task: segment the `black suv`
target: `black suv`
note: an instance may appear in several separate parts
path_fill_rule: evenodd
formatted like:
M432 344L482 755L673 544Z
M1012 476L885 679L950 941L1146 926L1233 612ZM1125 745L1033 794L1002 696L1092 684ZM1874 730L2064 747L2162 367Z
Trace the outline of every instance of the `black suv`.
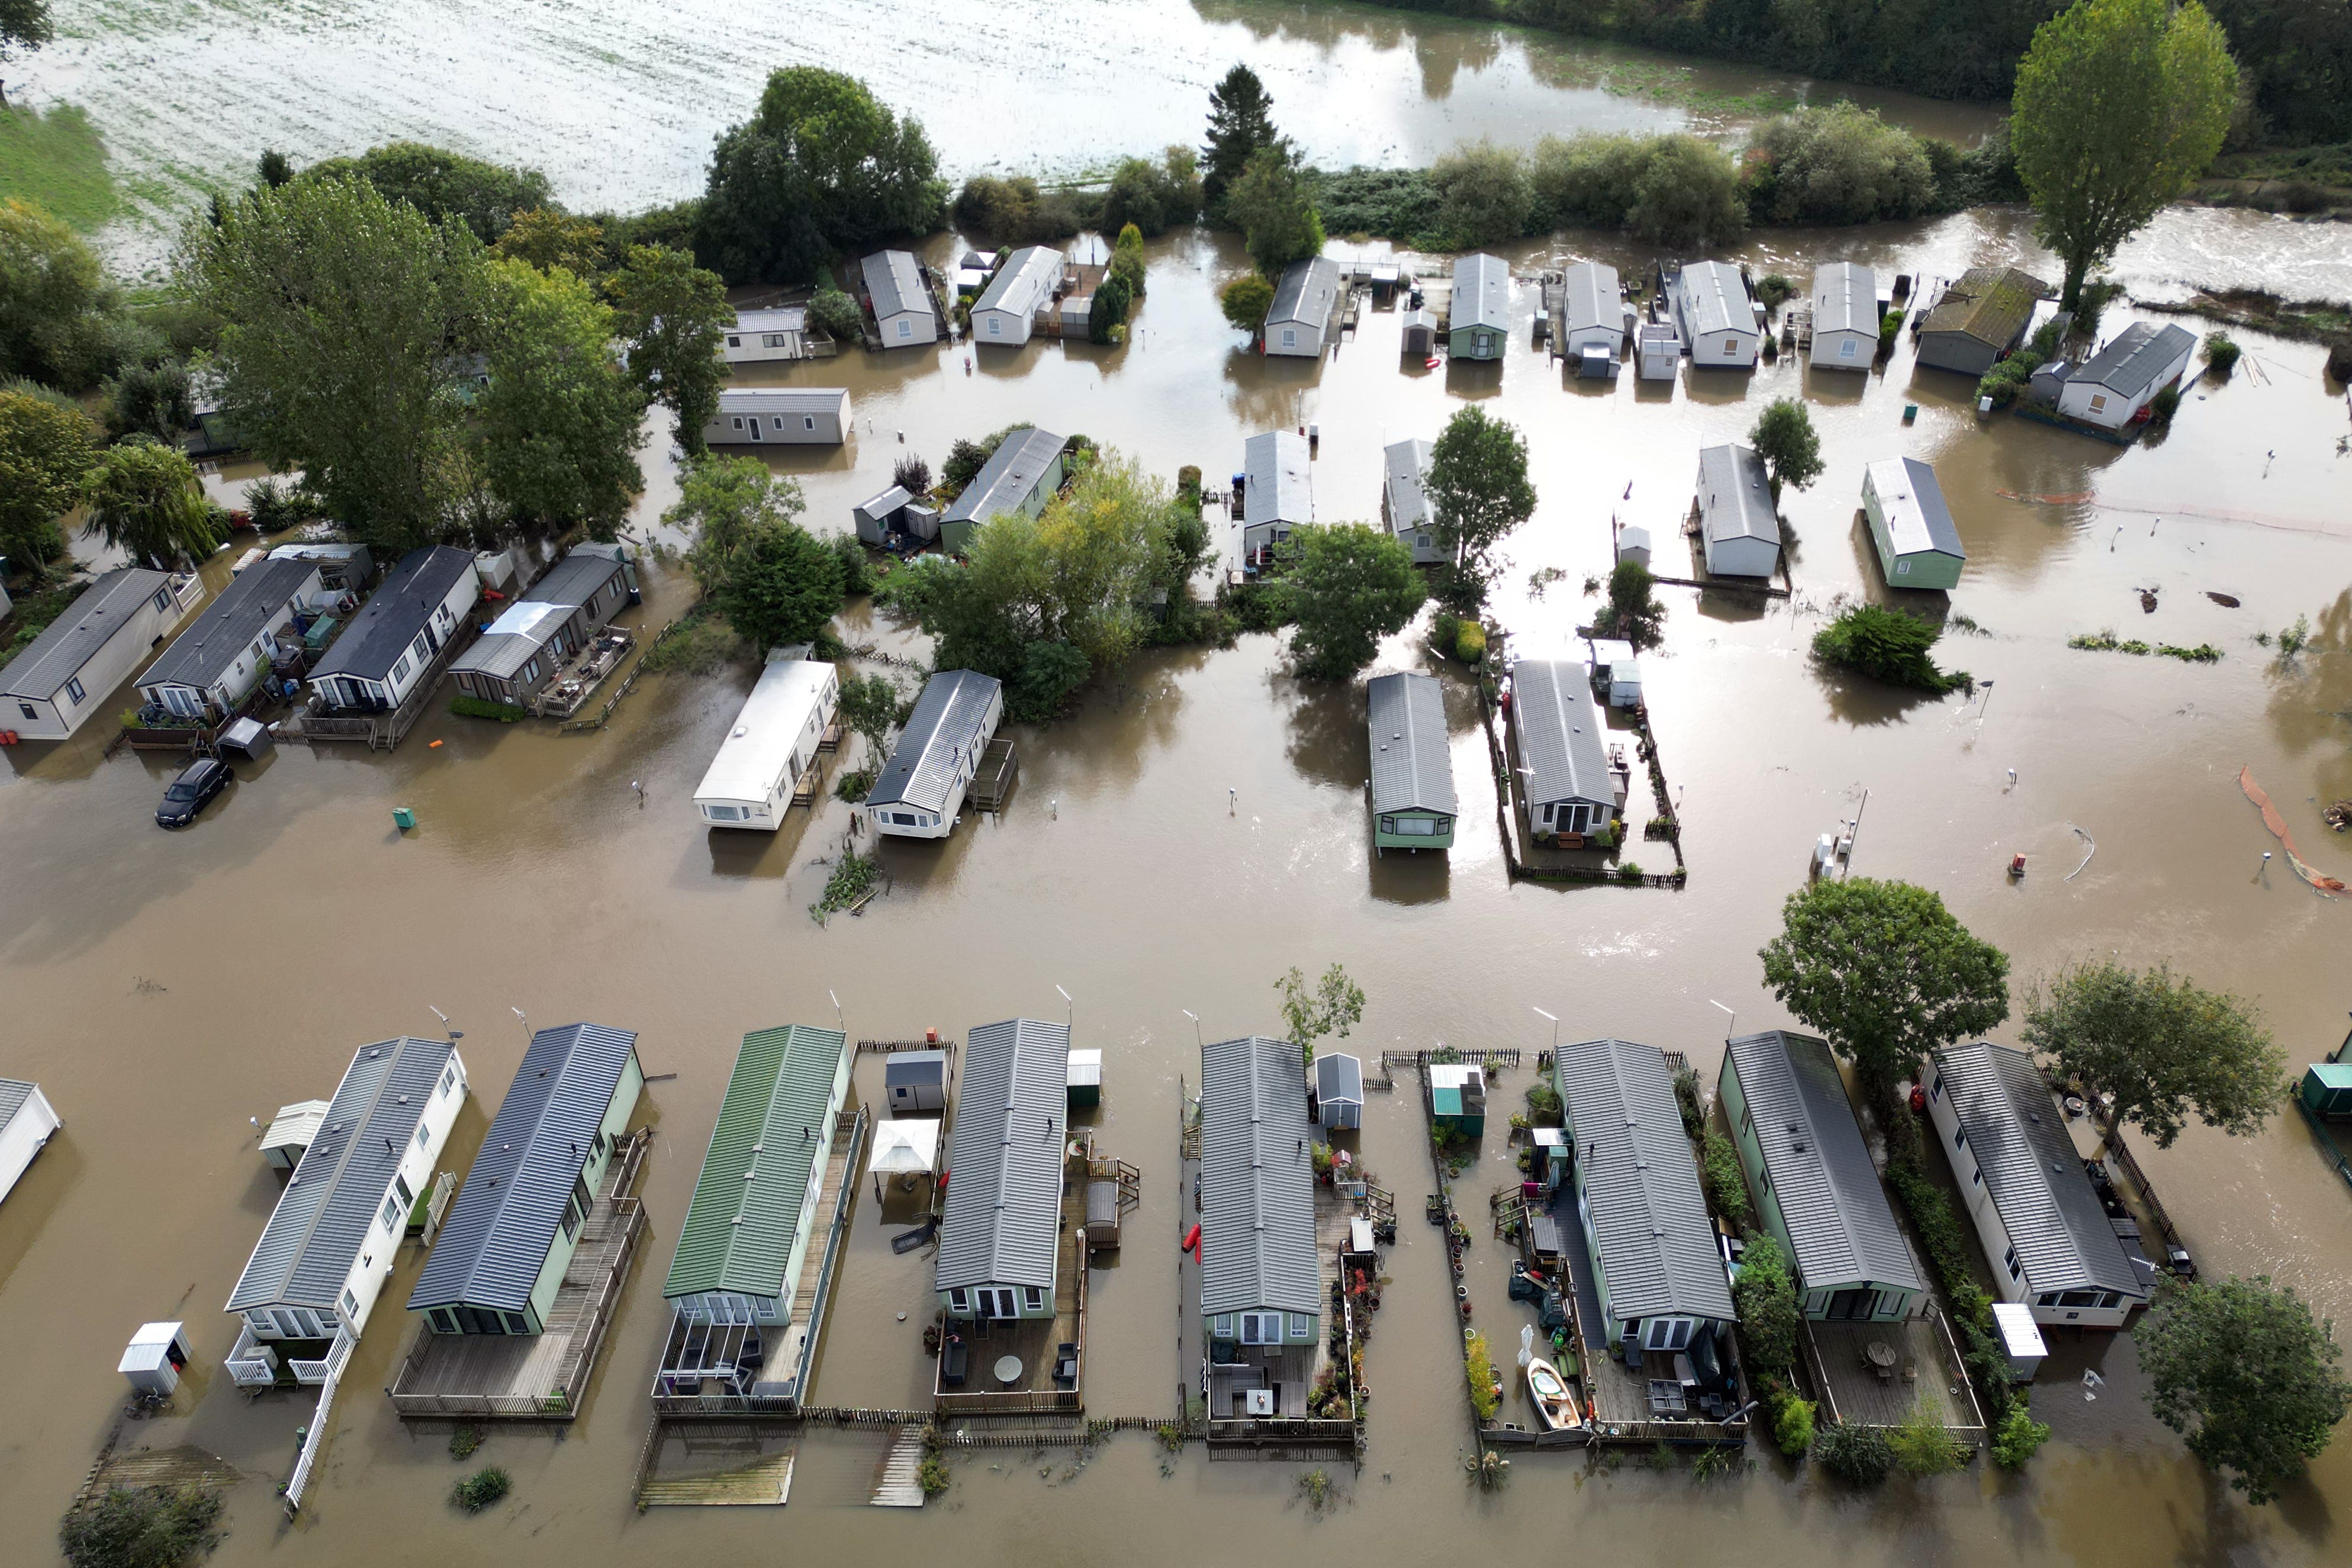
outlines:
M226 763L215 758L202 758L183 771L169 789L155 816L159 825L168 829L186 826L193 822L201 810L227 786L233 776Z

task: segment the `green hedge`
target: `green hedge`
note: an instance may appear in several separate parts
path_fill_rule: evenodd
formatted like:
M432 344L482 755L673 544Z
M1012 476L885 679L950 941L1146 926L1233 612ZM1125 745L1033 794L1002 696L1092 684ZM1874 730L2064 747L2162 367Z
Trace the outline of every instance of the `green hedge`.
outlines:
M521 706L493 702L461 694L453 698L450 711L456 716L488 719L503 723L515 723L529 716Z

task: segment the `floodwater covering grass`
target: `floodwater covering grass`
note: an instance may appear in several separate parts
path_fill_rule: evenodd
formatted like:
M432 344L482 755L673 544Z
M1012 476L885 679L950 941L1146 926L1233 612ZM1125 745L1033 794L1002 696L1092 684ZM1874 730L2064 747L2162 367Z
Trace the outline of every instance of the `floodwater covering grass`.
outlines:
M33 202L79 231L92 232L114 216L121 203L103 142L84 109L73 104L55 104L45 114L26 107L0 110L0 200L16 198Z

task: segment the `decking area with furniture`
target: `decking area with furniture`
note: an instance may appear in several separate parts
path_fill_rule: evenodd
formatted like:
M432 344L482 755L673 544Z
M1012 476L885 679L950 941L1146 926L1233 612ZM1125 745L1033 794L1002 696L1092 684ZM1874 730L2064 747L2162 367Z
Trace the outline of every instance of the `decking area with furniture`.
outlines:
M1983 1434L1984 1423L1949 1331L1939 1312L1932 1311L1926 1316L1889 1322L1801 1322L1802 1371L1821 1406L1820 1419L1858 1426L1892 1427L1902 1424L1923 1404L1957 1439L1971 1443Z
M944 1326L934 1385L934 1406L940 1418L1001 1415L1075 1414L1082 1412L1087 1276L1087 1197L1088 1186L1082 1157L1063 1184L1060 1214L1064 1266L1056 1271L1053 1318L948 1320Z

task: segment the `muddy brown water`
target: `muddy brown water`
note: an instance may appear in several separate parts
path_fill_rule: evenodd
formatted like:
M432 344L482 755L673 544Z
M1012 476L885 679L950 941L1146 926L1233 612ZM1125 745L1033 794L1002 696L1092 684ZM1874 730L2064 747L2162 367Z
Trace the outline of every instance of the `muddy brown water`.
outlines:
M1915 371L1908 347L1868 378L1704 372L1668 390L1573 383L1526 346L1535 291L1522 285L1508 361L1430 371L1398 357L1398 317L1381 311L1320 366L1253 358L1218 321L1213 289L1244 264L1213 239L1160 243L1133 344L855 355L762 378L853 390L857 434L843 451L775 458L833 530L899 456L1024 419L1221 478L1258 428L1318 424L1318 516L1376 517L1381 447L1476 399L1528 433L1541 499L1496 601L1522 653L1567 652L1608 561L1612 510L1655 520L1686 505L1698 445L1742 434L1771 396L1808 398L1830 466L1788 503L1797 599L1761 609L1677 589L1645 684L1693 873L1685 893L1507 884L1473 705L1454 694L1463 832L1448 860L1370 857L1360 690L1290 680L1272 640L1141 656L1059 725L1019 731L1024 776L1003 817L883 852L894 887L860 919L808 919L847 812L835 802L767 841L698 828L688 802L751 674L649 679L593 737L429 716L395 755L283 747L181 834L151 825L167 766L88 742L7 752L0 779L0 1071L40 1081L67 1125L0 1210L0 1559L34 1563L121 1407L116 1356L142 1320L184 1317L197 1357L177 1416L127 1429L131 1443L198 1443L243 1469L217 1563L430 1561L541 1564L670 1555L949 1553L982 1562L1254 1560L1330 1550L1383 1563L1555 1551L1635 1559L1715 1550L1769 1563L2342 1562L2352 1447L2339 1442L2275 1508L2244 1509L2144 1413L2128 1339L2060 1340L2034 1402L2060 1435L2021 1479L1990 1468L1859 1498L1766 1454L1727 1479L1528 1455L1493 1495L1466 1484L1468 1435L1444 1256L1412 1214L1429 1181L1413 1095L1373 1098L1362 1147L1408 1211L1369 1353L1370 1449L1318 1517L1288 1464L1213 1463L1126 1436L1074 1469L1068 1454L982 1453L920 1514L865 1511L879 1437L805 1441L787 1509L632 1511L628 1495L666 1315L658 1291L740 1034L842 1008L853 1036L889 1037L1061 1009L1108 1058L1101 1141L1146 1173L1125 1253L1094 1281L1087 1397L1097 1415L1173 1410L1177 1097L1199 1066L1188 1008L1213 1031L1273 1030L1276 977L1344 961L1370 997L1350 1049L1549 1043L1543 1007L1575 1038L1614 1033L1686 1051L1712 1082L1725 1029L1783 1023L1755 960L1814 841L1869 792L1855 869L1932 885L2028 979L2074 954L2160 960L2259 1000L2298 1068L2342 1037L2348 909L2295 883L2235 780L2251 765L2315 864L2352 878L2352 850L2319 824L2319 805L2352 792L2352 507L2345 398L2311 348L2254 337L2235 380L2189 393L2169 437L2126 451L2011 418L1979 425L1962 381ZM219 1368L235 1326L219 1310L278 1193L247 1119L329 1089L357 1042L434 1028L433 1005L455 1018L477 1087L451 1164L478 1142L535 1025L586 1018L640 1030L656 1140L647 1197L653 1229L581 1418L562 1431L494 1430L480 1458L513 1472L513 1498L472 1520L449 1509L446 1425L402 1426L380 1394L405 1344L412 1252L352 1365L302 1521L286 1525L273 1498L310 1402L240 1396ZM1970 554L1944 658L1994 684L1979 703L1919 701L1823 673L1805 647L1836 595L1885 595L1854 519L1863 463L1903 452L1935 461ZM2340 1320L2352 1316L2352 1198L2292 1113L2243 1142L2194 1130L2147 1164L2204 1267L2288 1281ZM926 1388L927 1260L894 1255L867 1194L816 1376L825 1403L900 1406ZM1929 277L2031 250L2015 225L1981 214L1918 229L1773 236L1756 262L1837 252ZM2122 635L2224 648L2217 666L2067 651L2067 635L2112 626ZM1472 1252L1476 1317L1507 1357L1521 1318L1503 1299L1500 1251L1482 1235ZM2252 640L2305 615L2314 646L2284 664ZM654 566L644 627L680 609L682 583ZM1508 1149L1490 1136L1469 1199L1510 1177ZM858 610L851 632L918 654L919 641ZM657 439L643 523L675 494ZM1531 1079L1502 1075L1497 1116ZM1401 638L1385 664L1427 662Z

